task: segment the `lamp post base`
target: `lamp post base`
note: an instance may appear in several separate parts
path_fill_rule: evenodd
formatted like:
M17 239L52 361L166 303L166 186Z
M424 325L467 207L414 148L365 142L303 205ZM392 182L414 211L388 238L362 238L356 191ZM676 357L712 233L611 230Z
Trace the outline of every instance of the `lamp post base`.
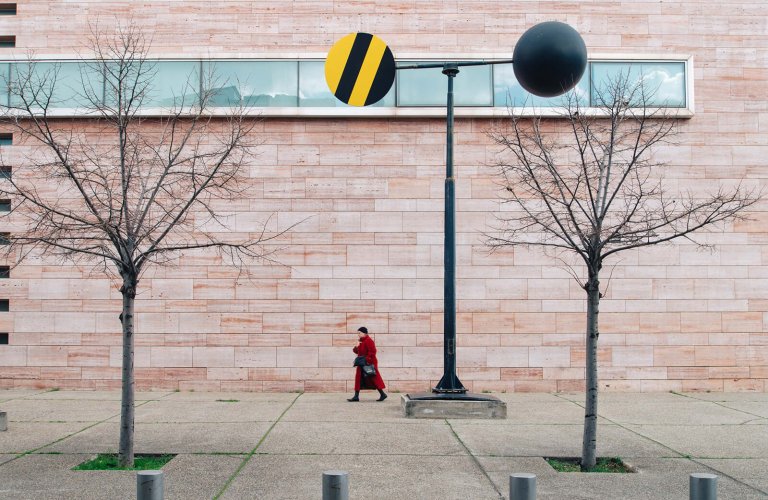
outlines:
M401 404L405 418L432 418L439 419L454 418L459 419L463 418L480 419L505 419L507 413L506 403L493 396L470 393L417 393L402 395Z

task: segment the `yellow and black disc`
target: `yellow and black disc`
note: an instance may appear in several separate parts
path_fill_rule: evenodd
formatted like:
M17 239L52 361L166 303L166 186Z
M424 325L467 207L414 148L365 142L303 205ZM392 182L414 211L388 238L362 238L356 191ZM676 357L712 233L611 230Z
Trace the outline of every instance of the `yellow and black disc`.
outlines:
M373 104L382 99L390 90L394 81L396 68L393 54L384 41L374 35L360 32L347 35L334 44L328 54L325 64L325 77L329 88L336 98L347 104L355 106L365 106Z

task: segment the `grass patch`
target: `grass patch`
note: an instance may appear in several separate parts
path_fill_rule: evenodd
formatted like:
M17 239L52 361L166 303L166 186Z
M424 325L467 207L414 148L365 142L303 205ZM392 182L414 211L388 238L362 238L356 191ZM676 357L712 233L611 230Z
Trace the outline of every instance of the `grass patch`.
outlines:
M174 454L136 454L134 457L134 467L118 467L118 459L117 454L99 454L96 458L86 461L76 466L71 470L155 470L160 469L177 455Z
M229 403L233 403L240 402L240 400L234 399L217 399L216 402Z
M597 459L596 466L584 472L597 473L631 473L635 471L623 462L619 457L603 457ZM553 468L559 472L581 472L580 459L576 458L544 458Z

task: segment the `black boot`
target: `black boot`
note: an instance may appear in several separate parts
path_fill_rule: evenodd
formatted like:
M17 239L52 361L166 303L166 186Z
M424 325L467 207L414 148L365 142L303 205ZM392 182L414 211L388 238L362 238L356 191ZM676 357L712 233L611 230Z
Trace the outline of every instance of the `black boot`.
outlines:
M379 395L380 393L380 398L376 401L380 402L383 401L388 397L386 393L383 390L379 389L378 388Z
M348 398L347 401L350 402L358 402L359 400L359 391L355 391L354 395L352 398Z

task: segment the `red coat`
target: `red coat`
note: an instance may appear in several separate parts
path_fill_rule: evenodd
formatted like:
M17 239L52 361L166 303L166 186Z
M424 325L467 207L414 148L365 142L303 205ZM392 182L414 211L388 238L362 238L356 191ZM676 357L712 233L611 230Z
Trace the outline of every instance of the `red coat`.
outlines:
M376 375L372 377L363 377L362 372L362 367L356 367L355 386L355 391L361 390L361 385L363 389L384 389L385 385L381 376L378 366L378 361L376 355L377 350L373 340L370 336L366 335L360 341L358 346L354 347L353 351L360 356L365 356L367 364L373 365L376 369Z

